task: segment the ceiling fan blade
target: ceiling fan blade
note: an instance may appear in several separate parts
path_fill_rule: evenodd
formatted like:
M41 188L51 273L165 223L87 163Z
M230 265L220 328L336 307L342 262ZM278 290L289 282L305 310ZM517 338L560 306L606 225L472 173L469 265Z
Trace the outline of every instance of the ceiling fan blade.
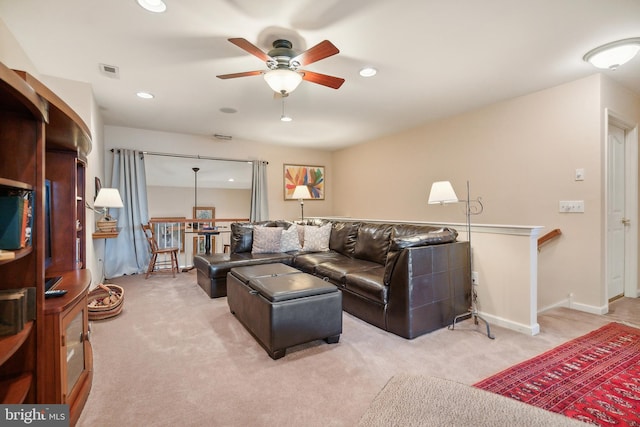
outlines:
M258 75L265 73L261 70L257 71L251 71L236 73L220 75L215 76L221 79L228 79L242 77Z
M338 48L329 41L325 40L314 46L290 60L290 63L296 62L300 64L300 66L304 66L323 59L336 54L339 53Z
M335 89L340 88L343 83L344 83L345 79L336 77L314 72L308 71L300 71L303 75L303 80L322 85Z
M243 38L231 38L227 40L232 43L251 54L266 62L274 61L274 59L257 47L245 39Z

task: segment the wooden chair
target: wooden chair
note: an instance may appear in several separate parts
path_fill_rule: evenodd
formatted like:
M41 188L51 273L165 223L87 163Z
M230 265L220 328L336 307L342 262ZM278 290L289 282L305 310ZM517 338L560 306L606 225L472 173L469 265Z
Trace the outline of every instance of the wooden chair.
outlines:
M145 279L146 279L153 273L169 273L169 267L161 268L161 267L170 265L170 270L174 277L179 272L178 255L179 248L175 247L159 248L155 236L152 224L141 224L142 229L149 244L151 255ZM159 254L169 255L169 261L164 260L158 261L157 259Z

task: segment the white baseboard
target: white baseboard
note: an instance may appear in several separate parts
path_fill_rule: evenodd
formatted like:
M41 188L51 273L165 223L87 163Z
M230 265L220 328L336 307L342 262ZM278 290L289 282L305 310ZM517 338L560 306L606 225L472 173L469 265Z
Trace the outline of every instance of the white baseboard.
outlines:
M540 327L538 323L535 323L531 325L527 325L523 324L499 317L490 315L490 314L480 312L479 315L484 319L491 325L495 325L526 334L531 335L537 335L540 331Z
M569 299L565 299L553 304L545 307L538 310L538 314L542 313L557 307L563 307L593 314L603 315L608 313L608 305L603 306L599 307L580 303L570 301Z

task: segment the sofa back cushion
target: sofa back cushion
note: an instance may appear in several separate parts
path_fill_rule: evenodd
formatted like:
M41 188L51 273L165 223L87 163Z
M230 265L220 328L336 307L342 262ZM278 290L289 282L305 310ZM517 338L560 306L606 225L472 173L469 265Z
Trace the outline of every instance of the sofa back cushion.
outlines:
M356 243L358 229L360 224L356 222L337 222L333 223L330 237L329 248L341 254L349 257L353 257Z
M354 257L360 259L371 261L383 265L385 265L391 237L393 226L389 224L362 223L358 228L357 235L357 239L354 250Z
M456 242L458 234L456 230L451 228L420 225L398 224L394 228L387 257L385 266L384 281L385 285L389 283L398 257L401 251L406 248L424 246L435 245L445 243Z

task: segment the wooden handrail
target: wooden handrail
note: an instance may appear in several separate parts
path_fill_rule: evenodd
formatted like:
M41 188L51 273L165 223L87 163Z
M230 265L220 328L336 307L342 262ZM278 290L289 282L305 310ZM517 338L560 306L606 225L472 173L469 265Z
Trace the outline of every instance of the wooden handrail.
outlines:
M544 244L553 239L560 236L562 233L560 229L555 229L551 231L542 236L538 239L538 250Z
M247 218L223 218L201 219L191 219L180 217L160 217L156 218L151 218L148 222L155 223L192 223L194 222L199 223L205 223L228 222L247 222L250 220Z

